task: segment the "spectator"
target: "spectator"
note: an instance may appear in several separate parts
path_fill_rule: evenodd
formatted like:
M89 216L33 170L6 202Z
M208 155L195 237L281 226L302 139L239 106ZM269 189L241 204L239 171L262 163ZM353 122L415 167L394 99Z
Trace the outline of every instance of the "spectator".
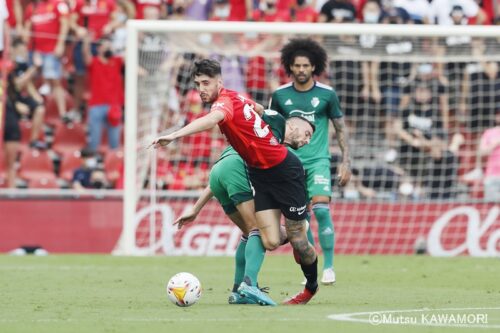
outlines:
M262 0L258 9L254 10L253 17L254 21L267 22L290 22L290 14L289 10L283 10L279 11L277 7L277 0Z
M467 64L465 70L460 93L461 107L460 105L461 116L469 120L467 124L472 132L481 132L490 127L495 126L495 111L500 107L500 75L499 64L494 61L488 61L484 60L484 52L485 46L483 40L477 40L473 42L473 48L472 52L478 62Z
M79 168L74 171L72 181L72 187L73 189L82 191L86 189L100 189L106 187L107 183L104 170L98 167L98 161L93 150L86 148L81 151L82 164Z
M350 22L354 22L356 17L356 11L355 7L350 0L329 0L322 6L320 12L318 20L320 22L343 23Z
M20 146L21 134L19 123L21 109L17 108L21 106L15 103L15 93L13 94L12 90L8 88L5 106L5 121L3 135L4 144L3 144L5 164L3 160L2 162L6 166L7 176L7 186L13 189L16 185L16 161Z
M367 0L363 7L362 11L363 21L364 23L373 24L379 23L381 18L383 15L383 11L378 0Z
M500 202L500 107L497 105L495 116L495 127L486 130L483 134L480 141L479 151L482 156L487 156L487 160L485 172L484 185L484 195L486 200L494 202Z
M82 50L83 46L82 40L86 35L90 36L92 43L92 53L96 54L97 42L102 36L109 34L119 23L113 19L117 7L114 0L97 0L93 1L87 0L74 0L70 22L71 29L75 34L78 41L73 49L73 59L75 70L75 81L74 90L75 104L78 109L83 109L83 96L85 88L86 66Z
M7 35L8 31L8 23L7 19L10 17L7 8L5 1L6 0L0 0L0 60L3 56L4 42L4 36Z
M229 16L231 12L231 8L230 5L229 0L214 0L214 4L212 12L210 16L210 20L213 21L225 21L229 19Z
M135 8L131 2L127 0L117 0L117 7L114 16L116 23L112 37L112 45L113 51L117 56L124 57L125 55L126 44L127 34L126 24L127 20L135 18Z
M402 143L400 147L400 163L416 181L421 186L427 185L429 189L429 197L434 198L450 198L453 194L453 186L456 176L458 160L457 155L459 147L464 138L459 135L454 135L449 146L447 143L448 139L439 119L439 110L432 101L433 96L440 94L432 91L440 89L438 85L421 80L411 84L414 88L411 99L404 110L401 119L395 120L395 130Z
M11 56L14 62L14 68L9 75L9 87L14 103L23 105L17 108L21 113L21 117L32 119L32 128L30 136L30 147L41 149L46 149L46 144L38 140L42 130L45 110L43 97L38 92L34 85L33 80L42 65L42 60L39 55L34 55L32 65L28 65L28 51L26 45L21 38L15 38L12 44Z
M156 20L162 18L167 18L167 0L134 0L135 5L136 9L136 19Z
M296 22L313 23L318 21L318 17L319 15L311 3L307 2L307 0L296 0L296 6L291 9L291 15L292 21Z
M483 24L487 18L485 13L481 10L477 3L473 0L457 0L453 1L443 0L432 0L430 7L429 18L431 23L442 25L454 25L453 19L451 15L453 8L457 6L462 8L464 15L468 19L474 18L476 24Z
M121 114L121 110L123 103L123 81L122 77L123 61L120 57L114 56L111 47L111 42L109 38L103 36L99 41L96 56L92 56L90 47L90 38L86 37L84 43L83 51L85 61L89 69L90 92L91 96L89 102L89 148L96 152L100 144L103 127L107 128L108 136L108 142L111 149L116 149L119 147Z
M412 22L419 24L429 24L430 22L429 18L430 10L430 3L426 0L394 0L394 5L395 7L404 9L408 14Z
M173 0L171 9L172 8L171 12L169 12L168 19L171 20L187 20L186 12L187 2L188 1L182 0Z
M186 6L187 6L186 11L186 18L190 20L207 21L210 14L210 10L212 6L213 0L188 0Z
M449 124L450 122L447 87L440 81L432 64L428 63L424 63L417 66L415 79L409 81L403 88L399 109L402 111L412 107L424 107L438 111L437 113L432 112L432 120L435 127L446 131L450 128Z
M23 32L23 8L20 0L6 0L6 7L8 15L8 23L10 28L14 29L15 35L21 36ZM0 3L0 8L5 8L1 3L5 3L5 0L1 0Z
M229 0L230 8L230 12L228 17L228 21L251 21L253 17L253 0Z
M34 0L28 4L26 10L25 31L32 33L30 50L41 55L43 60L42 71L42 76L51 86L59 113L62 119L68 121L70 120L66 112L66 106L65 91L62 85L61 80L63 73L61 59L65 51L65 43L69 28L69 7L64 1L58 0Z

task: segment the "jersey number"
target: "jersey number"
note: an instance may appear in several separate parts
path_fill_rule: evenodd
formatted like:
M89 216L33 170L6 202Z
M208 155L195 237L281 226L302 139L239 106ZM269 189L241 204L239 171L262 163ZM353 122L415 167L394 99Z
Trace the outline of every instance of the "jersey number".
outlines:
M269 126L265 125L263 129L262 126L262 118L254 111L253 106L249 105L250 104L245 104L243 112L244 112L244 116L246 120L250 120L254 114L255 120L253 126L254 131L257 136L262 138L267 136L269 133Z

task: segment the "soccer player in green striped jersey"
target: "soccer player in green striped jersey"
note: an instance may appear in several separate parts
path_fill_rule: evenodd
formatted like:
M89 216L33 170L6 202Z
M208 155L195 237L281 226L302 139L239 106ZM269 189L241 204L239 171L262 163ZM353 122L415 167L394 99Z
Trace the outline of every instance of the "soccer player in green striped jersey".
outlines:
M318 222L318 236L324 256L322 284L333 284L336 280L333 267L334 247L334 229L330 212L331 186L330 158L329 149L329 121L331 120L335 129L338 143L342 153L342 160L337 169L337 178L340 186L346 185L351 177L350 162L347 133L337 94L333 88L314 80L313 76L322 74L326 66L327 58L325 50L317 42L310 39L293 39L281 49L281 62L288 75L292 77L292 82L279 87L272 95L269 108L277 111L286 117L303 116L315 125L316 130L310 144L295 151L302 162L306 171L307 189L313 212ZM312 234L309 230L308 237L310 242L314 244Z

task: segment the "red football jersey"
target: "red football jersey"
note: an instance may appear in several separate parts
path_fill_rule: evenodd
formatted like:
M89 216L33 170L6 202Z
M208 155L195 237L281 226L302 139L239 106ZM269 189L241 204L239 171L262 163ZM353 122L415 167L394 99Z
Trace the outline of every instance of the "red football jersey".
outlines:
M95 41L103 35L102 29L110 22L112 13L116 10L116 5L114 0L97 0L93 1L77 0L75 10L78 14L78 24L87 28L89 31L93 41Z
M25 16L25 20L32 22L32 40L32 50L44 53L52 53L57 45L57 41L60 29L60 18L69 16L69 8L65 1L58 0L46 0L38 3L30 2L26 8Z
M144 19L144 11L146 7L154 7L161 11L161 5L167 1L161 0L135 0L136 10L136 19Z
M211 111L218 110L224 113L224 118L218 125L222 132L226 137L228 141L249 166L261 169L267 169L277 165L285 159L288 151L284 146L280 145L278 141L274 136L270 128L254 110L255 106L255 102L240 95L234 91L226 89L221 89L219 96L212 106Z

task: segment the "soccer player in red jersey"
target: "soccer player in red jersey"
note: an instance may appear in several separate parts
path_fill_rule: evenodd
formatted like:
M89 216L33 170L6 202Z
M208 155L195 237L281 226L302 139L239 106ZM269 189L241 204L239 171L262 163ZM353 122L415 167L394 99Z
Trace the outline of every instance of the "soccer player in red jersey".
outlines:
M216 60L204 59L195 63L192 76L203 102L212 104L210 112L206 116L199 118L182 128L172 133L155 139L152 144L156 147L165 146L177 139L203 131L211 129L217 125L233 147L246 162L250 180L255 191L254 197L257 225L261 233L263 244L270 251L280 246L279 229L281 212L285 217L287 235L307 282L304 290L285 302L285 304L306 304L318 290L317 275L317 255L312 245L308 242L306 232L306 194L304 169L299 159L280 144L269 128L256 111L263 107L237 93L237 92L223 88L220 65ZM242 284L239 291L247 296L259 298L261 291L254 285ZM311 125L308 141L313 132Z

